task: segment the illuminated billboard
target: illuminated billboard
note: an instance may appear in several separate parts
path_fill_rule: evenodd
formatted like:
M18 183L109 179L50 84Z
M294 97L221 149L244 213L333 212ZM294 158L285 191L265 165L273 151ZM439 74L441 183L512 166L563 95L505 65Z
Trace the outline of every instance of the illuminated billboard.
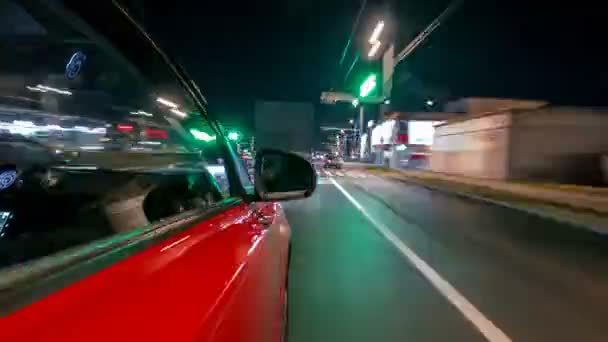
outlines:
M434 126L440 122L434 121L409 121L408 126L409 144L428 145L432 145L435 128Z

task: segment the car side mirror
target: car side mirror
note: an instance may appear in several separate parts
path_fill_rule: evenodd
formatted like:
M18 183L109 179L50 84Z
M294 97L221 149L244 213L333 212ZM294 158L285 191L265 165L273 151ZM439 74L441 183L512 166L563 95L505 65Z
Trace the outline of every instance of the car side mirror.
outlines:
M261 200L266 201L289 200L309 197L314 192L317 183L316 174L312 165L305 159L295 154L272 149L264 149L256 153L254 180L257 197Z

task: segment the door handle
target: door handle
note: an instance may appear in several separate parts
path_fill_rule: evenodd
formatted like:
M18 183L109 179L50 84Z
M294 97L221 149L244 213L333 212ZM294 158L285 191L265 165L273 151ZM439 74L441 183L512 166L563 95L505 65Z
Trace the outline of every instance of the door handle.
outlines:
M257 208L253 210L253 214L255 217L256 222L263 225L265 227L263 228L268 228L273 222L273 216L269 215L265 215L262 210L261 210Z
M261 215L258 216L258 222L263 225L267 228L273 223L273 219L272 216L259 214Z

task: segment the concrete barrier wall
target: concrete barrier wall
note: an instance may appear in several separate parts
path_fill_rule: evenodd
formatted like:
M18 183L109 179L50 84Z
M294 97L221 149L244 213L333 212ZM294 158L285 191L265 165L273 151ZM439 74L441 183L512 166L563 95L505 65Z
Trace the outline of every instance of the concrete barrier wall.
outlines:
M584 109L558 108L547 108L534 111L517 113L513 117L512 142L510 149L509 172L511 179L522 179L539 180L562 183L588 184L593 185L602 183L601 164L601 154L608 151L608 113L601 113Z
M579 108L566 108L544 107L539 109L513 110L474 117L463 121L450 123L437 127L430 165L432 171L478 178L498 179L541 180L547 182L599 185L603 183L601 164L601 155L608 153L608 114Z
M493 179L505 179L507 175L509 135L510 127L510 113L500 113L498 114L475 118L470 120L440 126L436 129L430 164L431 171L473 177Z

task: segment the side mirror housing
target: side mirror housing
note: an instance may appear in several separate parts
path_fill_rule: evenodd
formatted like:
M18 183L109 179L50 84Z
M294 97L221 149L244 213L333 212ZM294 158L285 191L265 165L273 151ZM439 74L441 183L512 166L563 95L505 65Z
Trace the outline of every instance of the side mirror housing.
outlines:
M295 154L273 149L263 149L256 154L254 177L255 188L258 199L265 201L289 200L309 197L314 192L317 183L316 174L312 165L305 159Z

